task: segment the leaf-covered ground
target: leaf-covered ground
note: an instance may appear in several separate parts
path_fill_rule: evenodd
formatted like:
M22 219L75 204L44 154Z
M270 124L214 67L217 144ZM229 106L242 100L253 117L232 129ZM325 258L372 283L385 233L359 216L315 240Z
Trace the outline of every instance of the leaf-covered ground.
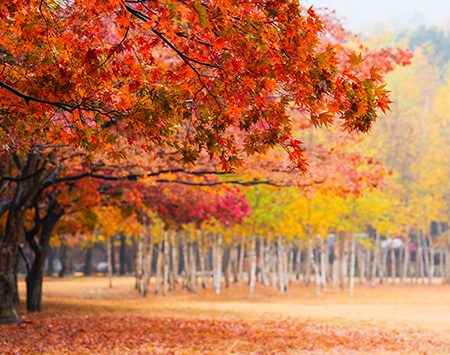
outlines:
M245 299L244 294L237 290L230 291L229 301L222 296L214 302L211 294L206 293L201 297L177 291L168 298L153 295L143 300L131 292L132 279L117 280L114 289L108 290L103 279L51 281L45 293L44 313L38 314L26 314L20 305L21 323L0 327L0 354L7 354L325 354L450 354L450 340L447 333L439 331L440 323L435 327L399 326L394 322L390 326L364 319L334 317L333 308L343 296L338 294L325 295L321 301L313 301L304 290L298 289L283 297L259 290L259 297L254 300ZM290 315L288 311L290 304L295 311L296 303L305 303L312 308L315 304L331 312L328 321L322 314L318 319L301 317L294 311ZM255 313L256 305L272 304L273 312ZM420 301L412 295L408 301L412 311L415 306L420 308ZM232 304L237 301L242 306L226 310L214 306ZM294 303L295 291L304 291L303 295ZM441 298L450 290L439 287L434 290L441 292ZM423 286L416 286L419 294L423 295ZM396 287L399 295L408 290ZM245 313L245 305L249 305L249 311ZM429 292L433 295L433 289L425 288ZM370 294L365 299L369 303Z

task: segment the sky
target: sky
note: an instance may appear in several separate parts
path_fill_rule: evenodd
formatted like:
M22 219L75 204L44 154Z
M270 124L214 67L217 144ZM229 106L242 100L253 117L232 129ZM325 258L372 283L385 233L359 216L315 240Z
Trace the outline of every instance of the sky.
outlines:
M325 7L336 10L336 14L343 20L344 27L355 32L366 30L376 30L377 27L381 27L395 29L410 27L423 24L428 25L439 25L450 24L450 0L300 0L301 4L311 5L321 7Z

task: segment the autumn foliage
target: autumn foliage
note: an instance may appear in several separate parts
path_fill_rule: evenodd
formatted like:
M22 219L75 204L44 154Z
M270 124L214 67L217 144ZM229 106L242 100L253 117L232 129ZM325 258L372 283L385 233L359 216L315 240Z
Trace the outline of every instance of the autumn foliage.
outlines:
M423 299L424 294L429 296L434 291L423 289L410 298L408 305L414 304L418 316L412 324L398 325L404 318L389 319L391 309L399 300L393 301L392 297L404 296L413 291L418 291L420 286L398 292L394 290L377 292L367 287L352 305L333 295L328 295L328 299L318 302L311 300L311 292L306 288L293 287L287 299L275 298L268 290L259 289L257 299L251 303L243 297L242 291L236 288L229 291L227 295L212 303L209 295L190 297L179 291L169 299L135 298L125 291L134 280L121 278L119 287L110 292L93 279L54 281L49 281L48 300L52 307L40 314L22 314L20 323L1 328L0 351L4 354L127 354L226 354L391 354L446 354L450 348L449 336L441 329L447 329L449 323L426 323L429 327L434 324L439 331L430 332L426 326L416 329L417 324L422 324L424 313L432 311L434 315L446 301L447 290L441 288L440 303L430 307ZM321 320L307 318L299 312L282 315L278 307L295 308L303 303L321 309L318 313L326 316ZM382 323L374 323L373 319L363 324L351 321L360 307L378 310L384 317ZM351 312L338 318L326 313L330 311L334 314L343 308ZM264 315L255 314L256 309L265 309ZM432 296L433 301L440 298ZM92 293L94 284L96 293Z
M263 153L277 145L283 146L295 167L305 170L305 163L300 142L296 139L286 109L293 105L309 115L315 125L328 125L337 117L348 130L368 131L376 119L378 109L386 110L390 101L378 70L373 65L406 61L405 53L396 56L387 50L380 55L381 61L369 59L370 70L361 70L362 57L327 40L327 17L321 18L311 9L304 9L295 1L236 2L227 0L204 3L197 1L140 2L130 1L109 1L98 4L87 1L77 2L75 6L54 1L47 2L7 0L0 5L0 50L3 69L0 75L2 114L1 138L4 145L12 148L18 146L29 147L32 142L67 143L91 152L107 148L114 159L125 158L125 152L115 144L119 136L124 136L130 144L139 143L144 150L153 150L155 146L168 145L176 149L185 163L194 163L202 150L218 157L225 170L241 165L245 154Z

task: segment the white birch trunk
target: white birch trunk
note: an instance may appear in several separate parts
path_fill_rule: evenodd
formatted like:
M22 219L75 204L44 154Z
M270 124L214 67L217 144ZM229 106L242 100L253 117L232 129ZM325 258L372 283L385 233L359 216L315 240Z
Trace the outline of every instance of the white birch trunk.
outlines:
M395 249L393 243L391 243L391 249L390 247L391 255L391 280L392 284L395 284L396 274L396 260Z
M342 263L341 268L341 282L340 286L343 290L345 287L348 275L348 269L349 249L349 243L348 238L346 238L344 233L342 233L342 243L343 249L342 247L343 254L341 258Z
M113 261L112 258L112 247L111 242L112 241L108 240L107 245L107 258L108 268L108 272L109 288L112 288L112 275L113 277L112 266Z
M267 288L269 287L270 283L270 245L267 241L266 239L263 240L262 249L264 252L262 258L263 259L264 259L262 275L263 279L263 285Z
M189 263L189 254L187 242L187 233L189 232L185 232L181 239L182 246L183 262L183 278L182 285L183 283L183 288L189 289L189 274L190 270Z
M408 239L405 240L404 251L403 263L402 278L402 284L405 284L406 280L408 276L408 272L410 259L410 251L409 246Z
M249 284L250 288L250 294L252 297L254 293L254 289L256 281L256 235L254 234L253 233L251 241L250 256L250 280Z
M367 261L366 263L367 255L367 248L362 244L361 243L359 247L361 252L360 255L360 261L359 259L360 267L360 274L359 278L360 284L364 284L365 283L366 271Z
M350 233L350 239L349 237L350 243L350 270L349 281L350 295L354 295L354 288L355 284L354 280L355 272L355 256L356 258L355 242L354 233Z
M422 235L423 244L425 248L423 250L424 261L425 271L424 277L423 281L425 282L425 278L429 278L431 269L431 264L429 256L429 248L428 251L426 249L428 237L425 233Z
M205 251L205 247L203 238L202 237L199 247L200 267L201 271L202 283L202 288L205 289L206 289L207 278L206 277L206 268Z
M146 296L148 292L151 275L151 271L153 252L153 237L145 237L144 239L143 252L144 253L143 260L143 277L141 289L141 295Z
M291 242L289 245L290 245L289 249L287 251L286 256L287 260L286 265L287 270L286 271L286 277L287 275L286 284L288 285L292 282L293 270L294 247Z
M429 284L432 285L435 271L434 262L434 247L431 235L427 237L429 244Z
M318 298L320 297L321 289L321 281L319 268L315 260L313 249L311 245L311 241L309 241L308 250L308 256L311 262L315 277L316 291L316 297Z
M419 233L419 237L417 251L417 256L419 264L419 273L422 283L425 277L425 272L423 250L423 235L421 230Z
M282 294L285 292L285 286L284 281L285 279L283 275L284 270L283 259L283 245L280 237L279 236L277 240L278 244L278 273L279 289Z
M136 273L136 283L135 287L141 295L141 293L140 288L142 283L143 277L143 238L144 237L140 236L137 238L136 249L135 265Z
M378 230L376 230L376 234L375 247L373 255L373 260L371 274L371 286L374 287L376 282L376 277L379 259L380 239L380 234Z
M305 266L305 273L304 271L305 279L305 285L308 286L309 286L311 277L311 260L309 252L309 243L312 241L310 240L307 241L308 245L305 251L306 255ZM310 233L308 233L308 238L311 238Z
M320 255L320 268L321 278L322 290L325 291L326 289L326 278L327 280L326 273L326 252L325 239L323 238L321 238Z
M297 247L296 264L296 279L298 280L300 279L301 269L301 252L300 247Z
M245 248L245 239L246 239L245 235L246 234L242 235L242 239L241 243L239 259L238 268L238 287L242 287L243 271L244 262Z
M189 245L189 266L190 270L189 275L190 276L189 281L189 290L192 292L197 292L197 288L196 267L196 256L194 242L190 240Z
M238 282L238 251L237 244L234 244L233 242L231 251L232 253L232 266L233 282L236 283Z
M339 287L339 279L340 271L339 273L340 263L340 241L338 235L338 233L335 234L334 252L334 256L332 268L333 274L332 280L333 288L336 289Z
M277 264L276 253L275 242L271 242L270 245L270 251L271 269L272 287L275 292L277 289Z
M284 273L283 271L284 278L284 282L285 292L286 292L288 284L289 284L289 278L288 253L288 248L287 244L285 245L283 245L283 261Z
M216 294L220 294L221 290L222 267L222 254L223 256L222 247L222 237L220 233L219 233L215 235L215 241L214 248L215 260L213 273L214 277L213 279L214 289Z
M446 247L445 264L445 282L446 284L450 284L450 247L448 246Z
M379 271L380 284L384 283L384 279L386 275L387 267L387 249L383 248L382 247L381 254L381 261Z
M228 288L229 288L231 273L231 264L232 266L231 257L231 247L229 247L227 246L224 251L224 256L225 256L224 260L225 264L223 268L224 268L225 275L225 287Z
M156 263L155 284L154 293L158 295L160 287L162 276L162 264L164 256L163 253L163 244L164 242L161 237L162 237L161 233L160 232L159 238L158 249Z
M170 258L169 249L170 251L169 242L169 235L168 237L169 232L164 230L163 235L164 239L163 244L163 296L167 296L169 284Z
M173 285L172 290L175 290L177 283L178 285L179 265L179 252L177 243L177 239L175 239L174 242L171 247L172 269L171 267L172 279Z

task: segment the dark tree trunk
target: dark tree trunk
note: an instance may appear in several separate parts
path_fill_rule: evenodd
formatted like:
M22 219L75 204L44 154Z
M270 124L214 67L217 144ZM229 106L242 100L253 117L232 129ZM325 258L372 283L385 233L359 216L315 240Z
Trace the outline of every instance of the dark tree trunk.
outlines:
M223 258L223 270L225 277L225 287L228 288L229 288L230 274L230 249L228 246L226 249L225 247Z
M115 256L115 250L114 243L115 237L113 236L112 235L110 239L111 255L111 261L112 275L116 275L117 269L116 271Z
M68 248L64 241L61 244L59 252L60 252L60 255L59 259L61 260L61 269L58 274L61 279L65 274L67 270L67 259L68 255L67 250Z
M17 256L17 246L13 241L8 245L2 248L0 268L0 324L5 323L14 322L18 320L17 315L13 307L14 301L15 287L14 266Z
M128 270L126 270L126 264L127 266L126 259L126 252L127 248L126 241L126 236L123 234L121 234L120 237L120 242L119 259L120 265L119 274L122 276L124 276Z
M54 267L54 263L55 249L49 246L47 254L47 276L53 276L54 272L55 272Z
M127 248L127 254L126 261L127 271L131 274L135 272L135 263L134 263L136 251L135 252L136 248L135 238L133 236L132 241L132 245Z
M42 283L43 277L44 257L42 249L41 251L35 253L35 258L32 264L32 267L26 278L27 297L26 301L27 307L28 312L40 312L42 309Z
M83 269L84 276L90 276L92 273L92 247L87 247L85 252L85 256L84 271Z
M0 324L5 323L14 322L18 320L17 315L13 307L14 302L15 286L14 270L18 253L18 246L20 241L23 236L23 228L25 220L25 215L32 202L39 192L42 186L44 174L46 172L45 163L41 165L40 155L36 153L29 153L26 157L25 161L22 165L18 156L10 153L14 155L14 159L19 170L14 186L13 195L10 200L2 200L3 204L0 203L0 216L7 214L5 224L5 229L0 231Z
M35 226L30 230L26 232L26 239L30 247L34 253L34 259L26 278L27 294L26 304L28 312L40 312L42 309L42 287L44 272L44 264L49 245L50 238L53 230L56 224L63 214L57 202L54 194L49 195L49 202L46 216L41 220L39 216L39 208L37 203L35 207L36 212L35 221ZM36 241L35 236L39 236Z
M15 281L14 296L13 303L17 305L18 304L20 303L20 299L19 294L17 277L19 266L20 257L16 257L16 260L14 270L14 283Z

